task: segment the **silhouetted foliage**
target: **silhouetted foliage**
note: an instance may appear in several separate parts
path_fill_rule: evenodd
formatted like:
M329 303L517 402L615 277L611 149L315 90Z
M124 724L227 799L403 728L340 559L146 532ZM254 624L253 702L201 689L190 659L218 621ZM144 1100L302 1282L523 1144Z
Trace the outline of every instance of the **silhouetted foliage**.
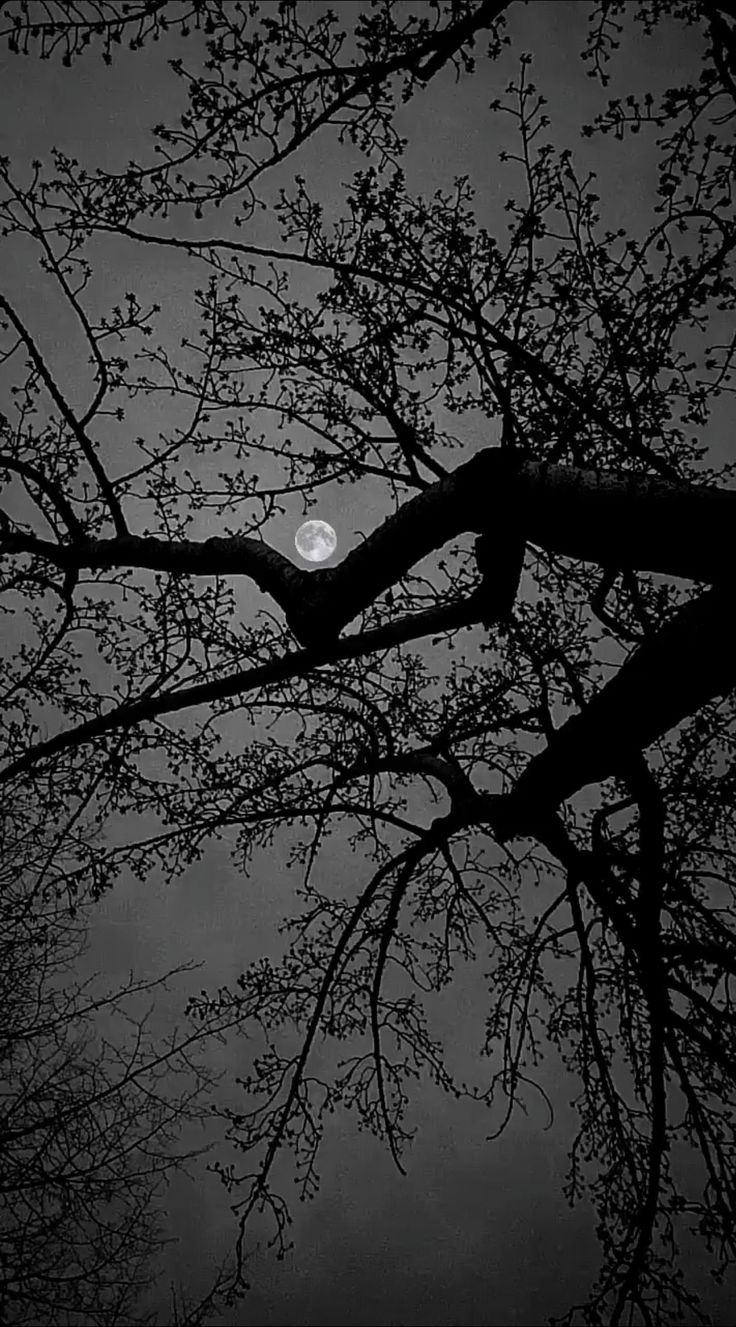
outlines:
M2 594L14 618L5 675L3 813L9 852L55 824L59 835L42 868L46 891L99 896L123 872L180 874L221 837L241 870L281 835L303 877L282 956L257 960L235 986L191 999L192 1020L234 1021L259 1043L241 1110L224 1112L236 1163L218 1163L240 1221L230 1294L244 1289L250 1224L270 1218L277 1253L286 1247L289 1210L272 1177L279 1154L291 1152L302 1197L316 1190L318 1149L331 1112L351 1108L405 1166L415 1079L485 1102L497 1133L528 1096L546 1043L580 1083L567 1193L595 1201L603 1266L588 1299L564 1321L664 1323L699 1313L678 1268L678 1233L695 1226L722 1272L734 1254L735 979L732 569L736 495L710 412L731 391L736 37L730 6L691 0L591 4L585 61L599 85L621 76L615 51L628 32L687 31L694 73L691 85L604 101L582 138L659 146L656 198L636 232L606 221L606 203L569 149L557 151L527 53L500 94L517 5L463 0L345 5L337 15L312 4L104 4L82 6L4 5L10 49L41 57L166 38L187 108L154 130L156 156L118 168L86 164L55 150L47 163L2 165L4 243L36 247L44 278L89 363L69 390L23 301L1 294L3 382L14 378L0 446ZM416 197L402 169L404 104L421 98L429 116L438 79L484 79L505 160L512 189L506 234L493 233L467 178ZM474 1087L454 1081L422 1001L476 955L487 969L488 1001L477 1017L487 1068ZM271 544L282 521L357 488L381 518L335 566L305 572ZM169 334L170 309L120 285L121 250L171 263L171 292L185 336ZM349 863L342 889L320 883L321 854L339 848ZM349 180L338 199L315 167L315 144ZM700 1170L680 1165L681 1145L698 1153ZM32 852L22 867L32 883L41 867Z

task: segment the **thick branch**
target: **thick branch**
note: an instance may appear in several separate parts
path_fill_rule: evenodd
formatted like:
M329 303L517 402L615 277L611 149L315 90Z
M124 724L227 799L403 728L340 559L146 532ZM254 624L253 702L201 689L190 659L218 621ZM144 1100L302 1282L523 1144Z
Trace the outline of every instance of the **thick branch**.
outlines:
M407 501L336 567L307 573L260 540L240 536L215 538L202 542L131 536L61 546L19 535L3 535L5 549L36 553L64 568L110 568L132 566L196 575L247 575L280 605L298 639L308 647L335 635L423 558L466 531L483 536L483 571L488 609L500 610L501 599L493 596L493 555L498 559L498 586L510 579L506 556L513 563L511 580L518 576L518 556L522 539L559 554L613 568L656 572L708 582L728 577L734 558L732 531L736 522L736 492L630 475L617 475L516 460L498 447L481 450L452 473Z
M426 82L438 72L457 52L466 41L472 44L475 34L481 29L491 27L493 23L508 6L511 0L483 0L476 9L437 35L435 53L422 65L415 70L417 77Z
M716 696L728 693L736 684L736 646L733 633L733 590L718 586L682 608L656 635L644 642L582 712L563 724L545 750L532 759L517 783L509 802L509 818L504 836L533 830L534 825L584 786L627 771L633 757Z

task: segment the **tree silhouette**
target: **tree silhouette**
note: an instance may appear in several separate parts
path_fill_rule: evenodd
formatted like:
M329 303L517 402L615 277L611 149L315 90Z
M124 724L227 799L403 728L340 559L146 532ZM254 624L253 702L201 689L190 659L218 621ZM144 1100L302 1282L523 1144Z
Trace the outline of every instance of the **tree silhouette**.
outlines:
M207 1119L207 1090L214 1079L197 1054L204 1039L219 1030L211 1021L157 1043L150 1028L151 1006L176 972L154 980L129 979L122 989L105 989L76 975L85 942L85 904L66 907L62 898L42 885L44 848L47 863L57 849L53 832L45 844L38 832L26 844L4 845L0 902L0 985L2 1089L0 1200L0 1315L6 1324L65 1323L105 1325L147 1320L136 1313L143 1295L152 1287L156 1256L164 1244L159 1198L166 1179L203 1152L203 1144L181 1143L182 1126ZM181 1321L198 1323L212 1296L184 1311ZM39 886L33 894L26 888L31 879Z
M0 294L4 375L16 374L0 447L2 589L9 608L26 613L5 672L3 811L7 844L32 842L51 819L62 827L43 877L55 894L102 893L122 871L179 873L223 835L239 865L282 833L304 873L285 954L253 963L236 987L191 1000L193 1020L235 1020L263 1043L244 1088L253 1101L225 1113L233 1146L248 1158L247 1175L219 1166L240 1219L231 1294L243 1289L250 1220L270 1212L276 1249L284 1250L290 1215L272 1176L279 1153L291 1152L303 1196L315 1191L318 1144L334 1107L353 1108L403 1165L412 1079L426 1075L451 1092L485 1101L499 1130L535 1088L535 1066L545 1041L580 1082L568 1196L588 1190L598 1209L603 1266L589 1297L566 1321L661 1323L699 1312L678 1271L678 1232L695 1225L722 1271L734 1253L734 913L732 538L736 508L730 465L708 444L706 424L732 379L733 197L736 37L729 5L694 0L589 6L588 72L605 86L628 28L686 30L703 63L687 86L610 100L582 136L658 147L657 200L638 233L606 225L593 179L546 139L549 122L524 55L490 122L514 127L507 235L486 230L470 181L414 197L401 170L403 104L431 100L440 77L487 78L495 93L513 32L514 2L349 5L338 17L313 5L97 4L5 8L11 50L74 62L87 45L194 40L193 56L171 61L189 103L181 117L156 127L158 158L95 170L55 150L51 165L2 166L5 240L36 248L41 268L90 364L71 391L59 379L40 327L10 295ZM491 1087L455 1083L422 1002L475 953L490 967L485 1043ZM336 565L304 572L271 544L277 516L372 484L383 516ZM122 244L196 272L190 335L153 342L166 313L133 292L110 307L93 273ZM317 142L353 175L336 206L300 173L301 151ZM330 840L355 854L342 891L317 886L317 864ZM676 1159L681 1143L701 1157L697 1184Z

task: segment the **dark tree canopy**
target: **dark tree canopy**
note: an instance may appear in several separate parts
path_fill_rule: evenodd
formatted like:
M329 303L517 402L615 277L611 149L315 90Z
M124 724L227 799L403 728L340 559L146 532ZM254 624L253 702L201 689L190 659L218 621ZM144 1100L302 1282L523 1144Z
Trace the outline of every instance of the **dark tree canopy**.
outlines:
M405 1168L416 1078L486 1103L495 1131L536 1092L539 1056L556 1054L578 1082L568 1197L588 1194L597 1208L601 1274L571 1324L694 1322L699 1310L680 1274L678 1239L695 1227L721 1273L735 1253L736 960L732 583L736 510L727 404L732 384L736 34L731 5L698 0L587 3L584 61L600 106L579 140L655 162L636 228L609 223L609 200L572 150L555 148L555 110L533 84L533 57L514 45L519 0L383 0L357 4L162 2L8 3L0 6L0 35L19 60L129 62L156 40L171 54L171 114L140 161L80 161L51 146L44 161L1 159L4 277L0 294L0 605L4 613L1 800L5 884L37 921L51 904L72 918L128 874L178 876L221 839L240 870L279 836L303 871L281 954L255 961L235 985L190 1000L194 1028L234 1023L258 1050L226 1127L237 1164L218 1163L238 1217L229 1294L245 1289L249 1247L264 1233L282 1251L289 1235L278 1158L290 1154L302 1197L316 1189L319 1144L335 1108L351 1109ZM431 133L432 99L451 92L479 82L490 168L510 183L504 223L488 220L471 179L444 180L422 196L411 187L403 125ZM477 1011L482 1070L475 1085L455 1082L426 1010L473 956L487 972L487 1003ZM275 545L304 517L342 506L363 514L361 535L327 567L305 571ZM692 80L656 93L629 92L618 48L633 36L690 43ZM128 261L168 282L166 302L122 283ZM24 263L53 313L54 337L16 275ZM322 853L344 854L342 887L322 884ZM62 372L64 337L78 350L69 381Z

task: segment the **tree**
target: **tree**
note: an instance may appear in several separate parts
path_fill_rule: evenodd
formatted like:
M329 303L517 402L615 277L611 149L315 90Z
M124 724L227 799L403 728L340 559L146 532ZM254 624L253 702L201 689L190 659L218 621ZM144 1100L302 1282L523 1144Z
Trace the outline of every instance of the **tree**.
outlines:
M162 1046L150 1031L151 1004L176 974L148 981L131 978L122 989L105 989L76 975L84 947L86 905L65 906L56 888L44 889L42 876L54 858L57 844L35 832L25 846L25 862L5 845L0 900L0 983L2 1090L0 1201L0 1313L5 1324L63 1323L113 1325L152 1320L141 1311L141 1296L151 1288L155 1258L163 1244L159 1198L165 1180L203 1152L202 1143L181 1143L182 1127L206 1120L211 1075L197 1055L204 1038L219 1031L210 1020L200 1028L172 1034ZM207 1297L180 1319L195 1324L208 1307ZM34 896L26 886L33 877L37 886Z
M314 1191L316 1155L330 1111L351 1106L403 1164L410 1080L419 1075L511 1113L533 1087L541 1037L579 1078L579 1130L571 1151L570 1198L588 1188L599 1210L601 1278L569 1321L665 1323L697 1308L677 1269L677 1231L694 1222L722 1270L734 1254L734 1097L733 702L731 466L709 446L706 424L730 381L735 227L732 204L736 37L728 6L699 0L591 5L585 60L600 85L616 74L615 47L631 28L686 31L703 64L686 86L610 100L581 132L598 143L657 142L657 199L639 234L605 224L592 178L545 139L549 121L525 56L491 115L514 126L517 148L503 153L519 185L503 241L486 227L468 180L417 198L401 170L403 106L431 98L442 77L486 77L497 87L518 5L464 0L348 7L136 3L123 10L99 0L72 21L64 7L7 5L10 49L73 63L86 47L193 39L194 52L171 62L189 106L155 131L159 160L93 170L58 151L28 172L3 164L5 236L25 253L29 241L89 358L88 376L66 391L19 301L1 295L4 365L17 379L3 431L2 592L26 612L4 724L7 840L66 816L75 860L52 876L60 889L91 876L98 894L123 870L179 872L224 835L238 864L283 833L305 873L285 955L253 964L235 988L192 999L192 1018L233 1018L264 1042L245 1087L254 1104L226 1114L234 1146L250 1158L247 1176L220 1165L240 1216L232 1294L242 1290L251 1221L270 1210L275 1245L284 1248L289 1213L272 1177L278 1155L291 1151L304 1195ZM199 335L148 348L161 310L132 291L110 309L92 274L116 243L188 260L205 275L193 297ZM495 1067L488 1091L454 1083L421 1002L477 951L492 965L485 1048ZM337 565L305 573L269 543L277 515L371 483L381 493L382 519ZM353 181L335 206L295 170L312 145L342 154ZM320 853L333 837L360 855L362 879L338 896L315 883ZM674 1152L681 1142L700 1153L702 1185L683 1175ZM100 830L142 816L141 832L100 847ZM146 423L161 398L168 404L165 430Z

